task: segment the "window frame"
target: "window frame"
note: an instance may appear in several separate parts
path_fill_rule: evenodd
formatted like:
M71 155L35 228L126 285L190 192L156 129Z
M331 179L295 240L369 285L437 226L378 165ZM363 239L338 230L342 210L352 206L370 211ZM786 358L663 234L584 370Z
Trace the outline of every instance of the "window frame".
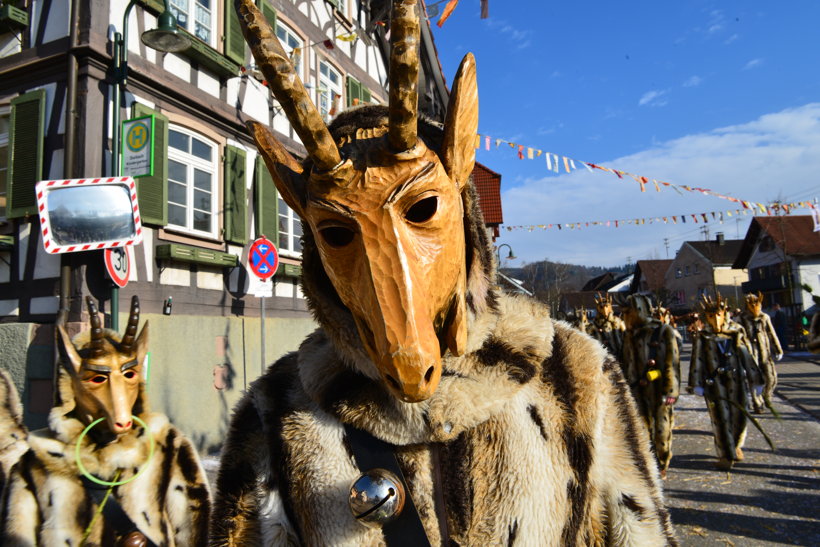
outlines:
M327 58L319 57L318 62L317 71L316 104L323 119L328 123L338 112L338 103L337 106L337 112L331 115L330 113L333 109L333 96L331 93L328 98L328 108L326 113L323 113L322 99L324 95L324 91L335 92L340 103L344 97L344 91L343 84L344 74ZM331 82L331 88L324 88L326 78L322 72L322 66L327 66L329 70L334 72L338 77L338 82L334 89Z
M278 209L277 207L277 218L278 228L277 232L278 248L279 254L286 257L300 259L302 255L301 244L299 241L300 247L298 251L294 250L295 244L301 237L301 229L302 231L301 219L283 199L277 190ZM287 226L283 231L282 222L283 217L287 220ZM294 233L294 229L297 225L300 232L298 236ZM285 238L287 238L287 244L283 243Z
M9 169L9 151L11 127L11 109L10 104L0 105L0 119L5 118L7 121L5 132L0 132L0 156L4 165L0 165L0 173L4 173L5 184L0 189L0 199L4 202L0 206L0 224L7 222L7 214L9 183L8 175Z
M220 17L218 6L218 0L209 0L211 6L207 9L210 19L208 28L209 36L209 40L202 39L196 32L196 26L198 22L196 15L196 10L200 4L199 0L169 0L169 8L176 18L179 25L178 10L183 9L175 3L186 2L187 6L186 21L186 26L178 25L192 36L213 48L217 47L216 46L218 31L217 21ZM192 25L187 24L193 20L193 28L188 28ZM192 9L193 4L193 16L191 15Z
M294 26L284 21L277 17L275 24L275 33L286 53L291 57L293 49L298 47L300 51L298 66L294 67L298 76L304 81L304 76L307 65L307 52L305 46L306 40L301 34L296 31ZM298 46L291 47L287 42L283 42L279 34L280 27L286 35L290 35L294 40L299 42Z
M167 223L164 227L166 231L209 240L220 241L222 228L220 220L221 200L221 193L220 174L222 166L222 147L219 142L191 128L178 123L170 122L168 127L169 135L167 146L167 157L169 165L166 181L167 187L167 200L169 208ZM193 227L194 199L195 186L193 178L194 169L200 169L205 172L208 166L207 172L211 175L211 208L210 212L212 225L210 232L199 230ZM177 205L171 201L171 184L179 184L171 180L170 171L170 161L174 161L185 164L188 178L186 182L186 227L171 223L170 205ZM171 134L172 130L184 134L190 138L194 138L211 147L212 157L210 162L195 156L190 152L183 152L179 149L171 146Z

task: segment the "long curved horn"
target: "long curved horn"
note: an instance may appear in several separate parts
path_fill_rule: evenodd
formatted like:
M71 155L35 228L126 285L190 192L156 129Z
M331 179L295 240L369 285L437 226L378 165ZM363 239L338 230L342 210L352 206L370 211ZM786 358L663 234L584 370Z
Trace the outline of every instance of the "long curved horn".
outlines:
M391 146L396 152L402 152L414 147L417 141L417 122L420 26L417 0L393 0L390 34L391 45L389 75L389 128L388 139Z
M339 151L323 119L313 103L269 23L251 0L235 0L235 7L244 36L270 88L302 142L317 168L321 171L328 171L340 164L341 158Z
M91 297L87 295L86 299L91 327L91 344L90 348L91 352L91 357L99 357L104 353L103 342L104 336L101 322L99 317L97 308Z
M138 295L133 295L132 297L130 313L126 329L120 344L121 351L125 353L132 351L135 338L139 322L140 310Z

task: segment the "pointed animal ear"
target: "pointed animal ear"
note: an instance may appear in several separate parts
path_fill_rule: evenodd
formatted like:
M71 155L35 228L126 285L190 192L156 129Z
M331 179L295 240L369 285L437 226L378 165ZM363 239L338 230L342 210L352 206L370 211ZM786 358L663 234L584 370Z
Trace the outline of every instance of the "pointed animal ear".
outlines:
M56 341L61 360L68 372L74 376L79 373L80 368L82 364L82 360L74 345L71 341L69 335L61 325L57 325L57 331L58 335Z
M136 343L136 354L138 363L142 365L147 354L148 348L148 321L146 321L143 326L137 338Z
M248 121L246 125L257 146L260 153L264 160L278 190L284 200L298 215L303 217L307 194L306 187L306 182L302 176L303 170L301 165L283 146L274 136L269 129L262 124L254 121Z
M475 142L478 125L478 97L475 60L473 54L469 53L463 59L456 75L450 95L445 123L444 136L442 148L442 161L448 174L460 190L467 184L475 163Z

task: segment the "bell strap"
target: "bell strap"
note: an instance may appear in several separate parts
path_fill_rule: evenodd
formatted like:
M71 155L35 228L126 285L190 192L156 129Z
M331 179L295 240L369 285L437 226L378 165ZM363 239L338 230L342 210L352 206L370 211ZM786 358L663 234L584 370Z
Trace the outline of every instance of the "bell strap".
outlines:
M133 532L139 532L146 540L145 547L158 547L146 535L142 533L136 525L125 512L113 494L108 496L105 500L105 494L108 488L94 483L82 475L80 478L87 492L99 507L102 504L102 513L107 523L112 526L120 537L124 538Z
M378 467L385 469L395 474L402 482L406 493L404 507L400 514L393 520L385 524L382 528L388 547L422 547L431 545L422 524L406 481L394 452L395 447L377 438L362 430L348 424L344 424L347 439L357 465L362 473Z

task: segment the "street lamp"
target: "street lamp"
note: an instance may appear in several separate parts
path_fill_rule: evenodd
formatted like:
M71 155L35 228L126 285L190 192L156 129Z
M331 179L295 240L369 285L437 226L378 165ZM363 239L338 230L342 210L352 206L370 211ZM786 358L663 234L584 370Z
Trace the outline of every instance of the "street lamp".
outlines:
M127 84L128 72L128 23L130 12L137 0L130 0L125 10L123 18L122 34L115 31L113 45L112 73L114 78L113 97L112 176L121 176L121 90ZM185 50L191 46L191 40L178 30L176 18L170 11L168 0L164 0L164 9L157 19L158 27L144 32L141 36L141 41L147 46L162 52L177 52ZM118 331L118 315L119 311L118 288L114 286L111 293L111 325L113 330Z
M503 243L505 244L498 245L496 249L497 251L499 266L501 262L501 249L502 247L506 247L509 249L509 253L507 257L505 257L509 260L512 260L517 258L514 254L512 249L509 244Z

